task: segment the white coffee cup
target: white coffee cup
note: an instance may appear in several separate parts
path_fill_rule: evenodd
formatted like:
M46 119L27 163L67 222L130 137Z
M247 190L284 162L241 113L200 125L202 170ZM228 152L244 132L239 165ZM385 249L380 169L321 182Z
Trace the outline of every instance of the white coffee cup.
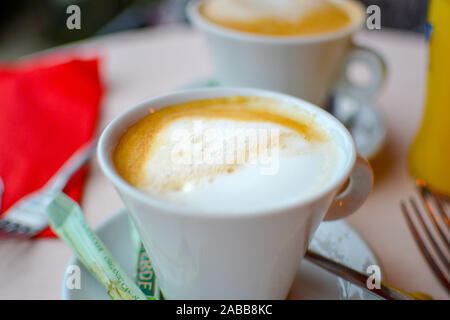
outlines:
M344 126L326 111L307 102L288 95L257 89L219 87L182 91L150 99L128 110L110 123L101 136L98 148L98 157L102 170L119 192L138 230L155 269L164 296L169 299L283 299L287 296L299 263L306 251L310 241L321 221L343 218L352 213L365 201L371 189L373 179L371 168L367 161L356 153L354 141ZM333 139L345 152L345 160L334 178L313 194L296 202L254 212L235 212L228 214L221 212L204 212L162 200L142 192L128 184L116 171L112 159L112 153L119 139L128 127L147 115L150 107L155 110L179 103L201 99L235 96L237 95L275 98L290 105L297 105L313 115L316 121L330 128ZM337 195L348 179L349 183L344 191Z
M222 86L250 87L278 91L299 97L319 106L324 106L328 95L334 90L340 91L358 98L370 98L379 88L385 76L385 65L382 58L373 50L352 43L352 35L362 28L365 17L365 12L361 4L352 0L339 0L347 3L346 7L353 18L348 26L341 30L315 35L284 37L253 34L229 29L213 23L199 13L199 8L204 0L191 0L187 8L187 13L193 24L205 33L215 65L217 79ZM365 83L356 83L348 77L348 67L354 63L362 63L371 71L370 79Z

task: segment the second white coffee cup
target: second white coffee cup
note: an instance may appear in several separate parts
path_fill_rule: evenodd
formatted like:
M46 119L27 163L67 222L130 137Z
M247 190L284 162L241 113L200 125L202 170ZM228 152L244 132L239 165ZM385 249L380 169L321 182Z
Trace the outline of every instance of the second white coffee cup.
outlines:
M352 36L362 28L365 17L365 12L361 4L353 0L339 0L345 3L345 7L352 19L348 26L340 30L316 35L283 37L279 36L266 36L237 31L220 26L209 21L199 12L199 8L205 0L191 0L187 8L187 13L193 24L205 33L215 65L216 77L220 84L226 86L249 87L278 91L299 97L323 108L328 97L335 89L358 98L370 98L379 88L384 80L386 68L383 59L372 49L355 45L352 41ZM370 81L363 84L355 84L348 76L348 67L355 62L365 65L370 71Z

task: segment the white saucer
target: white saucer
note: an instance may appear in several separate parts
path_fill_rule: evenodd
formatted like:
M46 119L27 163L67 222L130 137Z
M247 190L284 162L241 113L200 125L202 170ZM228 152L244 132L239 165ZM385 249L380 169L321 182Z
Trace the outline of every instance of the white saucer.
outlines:
M341 221L322 223L316 233L311 243L310 248L323 255L333 259L364 273L369 265L379 265L377 259L369 246L355 230L345 222ZM303 261L298 268L298 272L289 296L291 300L302 299L376 299L373 295L362 289L323 270L307 261ZM121 211L106 220L95 230L116 259L130 276L136 277L137 252L133 245L128 219L125 210ZM62 285L62 300L85 300L110 299L105 290L80 263L73 254L66 268ZM65 286L68 274L67 267L72 265L79 265L81 270L81 289L70 289Z
M380 111L376 108L370 100L359 99L348 95L334 93L332 99L329 99L327 110L333 114L337 118L344 123L354 138L358 152L366 158L370 159L377 155L385 143L387 132L386 124L383 116ZM217 80L210 78L184 86L186 89L191 88L216 87L220 85Z

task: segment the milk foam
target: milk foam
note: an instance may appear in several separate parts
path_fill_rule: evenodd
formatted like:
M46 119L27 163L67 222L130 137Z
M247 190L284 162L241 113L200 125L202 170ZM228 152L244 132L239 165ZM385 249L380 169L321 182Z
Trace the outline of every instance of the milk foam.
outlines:
M305 16L316 10L323 8L330 4L330 0L243 0L207 0L203 6L203 9L206 15L221 20L240 21L244 22L254 20L269 18L292 21L293 22L301 20Z
M138 188L149 194L181 205L208 211L218 210L231 212L246 210L255 210L307 197L321 188L332 178L342 157L333 140L311 142L299 133L277 124L265 122L247 122L224 119L181 118L172 122L159 132L153 143L155 152L146 156L140 174L143 178ZM243 144L238 141L239 137L248 143ZM245 154L244 159L238 159L239 154ZM264 141L264 131L267 139Z
M238 96L188 101L156 110L149 108L149 113L127 129L120 139L113 153L113 159L116 170L128 183L153 197L201 211L214 212L249 212L294 202L318 192L338 175L347 158L341 146L335 143L330 131L317 122L313 114L297 105L271 98Z

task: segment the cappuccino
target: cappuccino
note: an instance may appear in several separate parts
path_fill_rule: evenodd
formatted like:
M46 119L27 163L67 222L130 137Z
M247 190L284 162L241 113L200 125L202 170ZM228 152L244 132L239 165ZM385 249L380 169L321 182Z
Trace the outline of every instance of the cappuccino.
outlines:
M351 17L345 6L346 1L320 0L205 0L199 9L201 14L208 20L216 24L230 29L257 34L277 36L292 36L311 35L330 32L345 28L351 24Z
M332 178L344 159L343 152L335 143L327 130L315 122L314 117L296 106L283 105L281 101L269 98L236 96L192 101L165 107L156 111L150 109L149 114L127 129L114 150L113 161L117 172L131 185L153 197L201 210L210 211L220 208L229 212L258 209L296 201L319 190Z

